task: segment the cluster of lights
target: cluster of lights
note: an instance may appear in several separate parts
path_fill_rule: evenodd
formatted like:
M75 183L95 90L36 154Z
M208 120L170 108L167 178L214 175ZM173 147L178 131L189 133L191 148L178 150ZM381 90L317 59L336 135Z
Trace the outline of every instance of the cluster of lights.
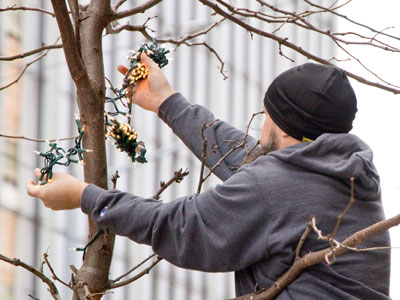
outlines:
M145 78L149 75L149 72L143 63L140 62L136 64L136 68L135 68L129 72L128 71L127 80L130 82L134 83L139 80Z
M107 135L111 137L114 141L115 147L121 151L126 152L133 162L143 163L147 162L146 157L145 159L146 150L142 141L137 142L137 133L129 124L120 122L116 119L112 118L106 118L108 119L106 124L108 129Z
M145 53L161 68L168 64L168 60L167 55L169 51L154 41L151 45L144 44L136 51L132 55L128 57L131 63L130 68L125 77L124 81L125 83L123 87L127 87L135 83L135 82L148 76L149 72L141 61L141 54Z

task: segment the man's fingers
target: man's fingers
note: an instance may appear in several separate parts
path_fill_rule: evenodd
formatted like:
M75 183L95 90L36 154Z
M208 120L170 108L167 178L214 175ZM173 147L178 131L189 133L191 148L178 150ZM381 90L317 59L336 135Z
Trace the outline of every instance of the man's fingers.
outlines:
M34 171L34 175L39 179L41 175L41 170L39 168L35 168Z
M129 69L126 67L122 65L119 65L117 68L119 72L123 75L125 75L128 71Z
M39 198L40 186L36 185L33 179L29 179L26 188L28 196L29 195L33 197L35 197Z
M142 52L141 56L141 60L145 66L150 72L159 69L158 65L148 56L147 57L146 53Z

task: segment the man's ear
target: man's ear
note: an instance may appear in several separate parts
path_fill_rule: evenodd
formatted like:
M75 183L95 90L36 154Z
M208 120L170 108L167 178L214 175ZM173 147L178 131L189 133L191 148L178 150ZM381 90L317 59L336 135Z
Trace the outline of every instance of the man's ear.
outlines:
M289 135L278 126L277 127L279 131L279 135L283 138L287 138Z

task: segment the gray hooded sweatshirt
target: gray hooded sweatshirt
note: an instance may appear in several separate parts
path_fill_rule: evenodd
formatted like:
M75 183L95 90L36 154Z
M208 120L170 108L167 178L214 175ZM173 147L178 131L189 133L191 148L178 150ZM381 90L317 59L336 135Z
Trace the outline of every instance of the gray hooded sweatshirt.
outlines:
M296 247L311 215L315 215L319 229L325 234L331 233L340 214L350 200L350 178L355 177L355 203L346 214L337 233L337 239L342 240L355 232L384 219L380 195L379 177L372 162L372 151L363 141L351 134L325 134L312 142L297 144L258 158L253 162L236 170L227 167L240 165L245 154L243 149L235 151L213 172L224 182L201 193L184 197L165 203L114 190L106 191L90 184L83 192L81 203L83 212L90 214L98 225L109 228L114 233L151 246L156 253L174 265L184 268L209 272L226 272L235 271L236 295L241 295L253 292L257 283L260 288L269 288L293 263ZM305 270L275 299L389 299L390 250L380 250L357 253L350 252L338 258L333 266L322 263ZM200 132L202 124L214 120L214 116L205 108L188 103L181 94L177 93L168 98L159 108L159 115L198 157L202 154L202 142ZM214 144L218 146L217 153L209 156L205 164L212 167L232 146L232 140L241 140L244 133L219 120L205 132L209 147ZM318 241L316 235L311 233L302 249L302 255L329 247L326 242ZM388 232L371 238L360 247L390 246ZM257 140L248 137L248 148L255 144Z

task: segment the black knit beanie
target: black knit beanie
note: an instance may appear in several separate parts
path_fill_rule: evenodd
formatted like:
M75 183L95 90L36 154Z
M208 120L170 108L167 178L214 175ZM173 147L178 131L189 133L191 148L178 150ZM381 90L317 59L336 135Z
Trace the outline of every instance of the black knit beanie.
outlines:
M311 63L307 63L302 65L289 69L277 77L270 85L265 95L264 102L265 107L274 122L285 132L296 139L302 141L314 140L323 133L348 133L352 128L352 123L355 117L357 110L357 102L355 94L344 72L337 67Z

